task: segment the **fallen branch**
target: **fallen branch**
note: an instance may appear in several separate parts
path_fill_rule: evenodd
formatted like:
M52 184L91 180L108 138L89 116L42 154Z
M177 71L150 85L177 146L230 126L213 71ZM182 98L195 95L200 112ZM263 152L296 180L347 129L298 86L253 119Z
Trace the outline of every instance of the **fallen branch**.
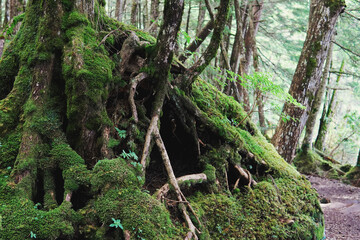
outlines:
M200 174L195 174L187 175L180 177L176 179L179 185L180 185L186 181L195 181L192 184L200 183L207 180L207 178L206 174L202 173L198 173ZM155 195L158 200L159 200L166 196L170 189L170 185L167 183L164 185L156 191Z
M237 169L241 176L242 176L248 180L248 185L250 188L251 184L256 187L257 183L254 179L253 181L251 174L248 170L244 169L240 166L236 164L235 167Z
M135 101L134 99L137 85L143 80L149 76L146 73L142 72L132 79L130 88L129 95L128 99L132 113L132 117L133 117L135 123L138 123L138 116Z

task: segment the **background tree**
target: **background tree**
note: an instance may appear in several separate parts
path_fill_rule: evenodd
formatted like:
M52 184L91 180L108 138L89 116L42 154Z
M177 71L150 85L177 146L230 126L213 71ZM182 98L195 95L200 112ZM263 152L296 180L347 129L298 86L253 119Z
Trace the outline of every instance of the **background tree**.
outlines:
M284 157L287 161L292 162L301 133L306 123L311 105L314 99L315 93L318 88L321 76L323 66L328 50L330 42L338 16L344 9L344 1L338 1L330 4L324 1L319 1L315 0L311 1L310 10L308 30L307 35L301 55L293 79L289 92L295 99L306 107L306 109L294 108L287 103L285 103L282 113L291 117L291 119L285 122L281 120L278 125L272 140L273 145L276 147L280 155Z

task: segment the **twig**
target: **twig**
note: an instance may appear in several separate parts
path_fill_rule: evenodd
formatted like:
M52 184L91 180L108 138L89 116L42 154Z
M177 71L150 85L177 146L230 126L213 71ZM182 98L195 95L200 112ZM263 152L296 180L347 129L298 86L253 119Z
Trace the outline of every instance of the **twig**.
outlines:
M340 48L353 54L357 56L358 57L360 57L360 54L353 51L348 48L345 47L335 41L333 41L333 43L340 47Z

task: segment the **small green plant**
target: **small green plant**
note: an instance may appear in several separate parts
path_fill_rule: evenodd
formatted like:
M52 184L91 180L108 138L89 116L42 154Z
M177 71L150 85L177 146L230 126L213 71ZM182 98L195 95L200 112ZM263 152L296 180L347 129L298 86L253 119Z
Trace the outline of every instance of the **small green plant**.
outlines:
M126 139L126 130L120 130L119 128L115 127L115 129L117 132L120 138L124 139L125 137Z
M131 158L137 161L138 160L138 156L136 155L137 154L131 151L128 152L130 153L127 153L123 150L121 154L120 155L122 158L127 159L131 159Z
M30 238L36 238L36 234L31 231L30 234Z
M112 227L119 228L123 230L123 227L121 223L120 219L116 219L112 218L113 222L113 223L108 226Z

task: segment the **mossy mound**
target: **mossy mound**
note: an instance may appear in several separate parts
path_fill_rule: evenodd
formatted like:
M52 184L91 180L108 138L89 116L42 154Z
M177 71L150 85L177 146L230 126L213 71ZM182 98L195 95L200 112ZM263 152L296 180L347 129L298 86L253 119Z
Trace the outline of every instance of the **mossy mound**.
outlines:
M294 157L293 163L296 167L298 171L304 174L316 175L322 177L334 179L341 179L345 174L348 169L348 166L343 166L339 164L334 163L321 157L320 155L315 152L311 150L302 150Z
M360 166L358 165L353 167L349 170L350 171L346 173L345 178L346 181L351 182L349 183L355 186L360 187Z

